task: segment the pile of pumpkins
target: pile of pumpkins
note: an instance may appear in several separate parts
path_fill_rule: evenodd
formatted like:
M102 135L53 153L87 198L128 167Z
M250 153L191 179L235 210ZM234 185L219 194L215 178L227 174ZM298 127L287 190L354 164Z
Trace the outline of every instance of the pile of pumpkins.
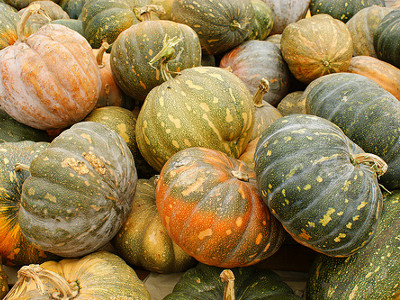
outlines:
M134 269L160 273L183 272L183 276L166 299L392 299L400 295L400 237L400 60L399 56L400 4L376 0L219 0L56 0L52 1L2 0L0 6L0 251L2 264L18 269L18 281L10 286L5 271L0 269L0 299L150 299L151 295ZM314 250L317 257L310 268L305 294L297 295L274 271L258 268L260 262L271 260L290 236L296 243Z

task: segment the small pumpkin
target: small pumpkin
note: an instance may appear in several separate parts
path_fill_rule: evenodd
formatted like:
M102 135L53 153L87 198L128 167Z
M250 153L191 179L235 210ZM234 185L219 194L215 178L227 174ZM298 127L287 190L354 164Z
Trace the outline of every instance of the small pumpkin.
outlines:
M281 48L282 55L295 78L301 82L308 84L313 80L326 74L347 71L353 52L353 43L350 32L345 24L327 14L318 14L308 18L302 19L294 23L289 24L282 33L281 42Z
M162 168L156 189L156 203L162 222L173 241L187 253L200 262L210 265L227 268L239 267L253 265L274 254L280 247L284 239L284 232L280 224L271 214L262 200L255 183L255 173L241 161L230 157L222 152L200 147L192 147L180 151L171 157Z
M258 143L255 155L255 169L259 191L273 214L281 223L294 240L314 250L330 256L342 257L352 255L367 244L375 233L376 225L381 213L383 198L377 178L386 171L387 165L382 159L364 151L347 137L339 127L324 118L309 115L293 114L278 119L265 130Z
M26 239L40 249L65 257L77 257L93 252L108 243L115 235L128 216L132 207L131 199L135 192L137 175L133 157L123 138L108 126L95 122L86 121L77 123L60 133L50 144L47 148L34 158L29 166L30 175L24 182L22 186L21 202L18 218L22 233Z
M235 299L272 299L299 300L302 298L294 294L293 290L283 281L278 274L270 270L261 270L254 267L242 267L231 269L224 269L199 263L196 267L192 268L185 272L179 281L174 287L173 291L164 298L164 300L193 300L197 299L212 300L220 299L224 300Z
M75 259L64 259L60 261L47 261L39 265L28 265L21 267L18 271L18 279L7 295L7 299L11 300L46 299L75 299L79 300L90 299L106 300L113 299L131 299L150 300L150 296L149 292L137 275L135 271L122 259L116 255L105 251L99 251L87 255L81 258Z

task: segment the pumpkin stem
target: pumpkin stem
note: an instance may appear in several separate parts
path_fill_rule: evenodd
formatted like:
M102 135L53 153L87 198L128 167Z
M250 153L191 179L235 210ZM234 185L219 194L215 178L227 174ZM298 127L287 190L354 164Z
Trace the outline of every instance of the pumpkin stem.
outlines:
M25 35L25 26L30 16L36 13L40 14L46 18L50 23L51 19L47 14L41 7L39 3L31 3L26 9L23 13L19 21L18 21L16 26L17 30L17 40L20 42L25 42L27 38Z
M230 26L229 26L231 31L235 31L241 29L242 29L242 27L240 23L236 20L232 20L230 24Z
M158 16L160 16L167 13L166 12L164 8L163 7L163 6L157 5L148 5L138 8L134 8L134 12L136 17L139 21L151 21L152 19L152 13L154 13Z
M231 173L233 176L242 181L249 182L249 177L248 173L237 170L232 170Z
M253 101L256 107L262 107L263 105L263 97L269 90L270 86L268 81L266 78L262 78L259 85L257 90L253 96Z
M223 300L235 300L234 283L235 277L232 271L228 269L226 269L222 271L220 275L220 278L222 282L226 283L225 286L224 291Z
M28 165L24 164L16 163L14 167L15 171L17 171L24 170L29 172L30 171L30 167Z
M353 160L355 164L360 164L362 163L371 166L372 171L377 174L378 178L382 176L387 171L388 167L387 163L381 158L379 156L369 153L359 153L354 155L353 156Z
M110 46L107 42L106 39L104 39L96 55L96 60L99 67L100 68L104 68L105 64L103 62L103 58L104 54L106 51Z
M52 299L60 299L67 300L75 298L78 294L78 287L76 283L74 284L70 283L64 278L58 274L52 271L47 270L36 264L32 264L25 266L21 267L17 274L18 278L17 282L14 285L4 299L19 299L24 293L27 289L27 285L31 279L35 283L36 287L40 294L52 293L51 295ZM51 290L48 289L50 288L46 285L46 281L51 283ZM56 291L52 292L54 288Z
M166 81L172 78L172 74L177 72L175 72L169 71L168 66L168 61L173 57L175 53L175 49L174 48L177 44L183 40L182 36L178 37L176 36L172 38L171 38L167 35L166 34L163 40L163 46L161 50L149 61L150 66L154 68L157 68L153 66L156 62L160 62L160 69L163 80Z

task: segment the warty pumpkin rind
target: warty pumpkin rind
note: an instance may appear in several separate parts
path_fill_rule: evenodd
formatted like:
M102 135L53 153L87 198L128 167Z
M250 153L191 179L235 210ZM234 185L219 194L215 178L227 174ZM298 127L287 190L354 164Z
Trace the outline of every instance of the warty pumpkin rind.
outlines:
M131 199L135 192L137 177L133 157L126 143L121 136L107 126L96 122L79 122L61 133L50 143L49 147L35 158L30 165L31 176L26 179L22 187L21 206L18 216L18 221L25 237L37 247L64 257L75 257L87 254L100 248L112 239L128 216L132 207Z
M255 173L239 160L232 158L221 152L201 147L192 147L181 151L172 156L164 166L160 174L156 189L156 205L162 221L168 233L176 244L180 246L184 251L199 261L211 265L228 268L252 265L271 256L278 250L282 243L285 235L281 225L270 213L267 207L263 202L257 188L255 180Z
M313 81L303 93L306 100L306 112L329 120L339 126L346 135L366 152L378 155L388 164L388 171L379 178L379 182L387 189L391 190L400 188L400 144L399 140L400 134L400 102L390 93L373 80L361 75L353 73L338 73L324 76Z
M316 116L297 114L293 114L278 119L267 128L260 139L255 154L255 168L258 186L264 200L272 212L280 221L290 235L298 242L317 251L330 256L348 256L357 251L367 243L373 235L382 208L382 196L375 172L367 165L353 163L354 155L365 152L347 137L338 126L327 120Z
M148 95L139 113L136 128L136 138L140 152L145 159L155 170L160 171L162 167L169 158L178 151L186 148L199 146L222 151L235 158L239 157L249 142L254 124L254 106L250 92L242 81L235 75L224 69L216 67L197 67L183 70L179 75L152 89Z

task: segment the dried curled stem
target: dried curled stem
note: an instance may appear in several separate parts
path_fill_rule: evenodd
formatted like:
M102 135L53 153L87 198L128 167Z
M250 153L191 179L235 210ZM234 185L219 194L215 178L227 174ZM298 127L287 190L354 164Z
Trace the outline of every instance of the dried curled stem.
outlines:
M223 300L235 300L234 282L235 278L235 277L232 271L228 269L226 269L221 272L220 277L221 281L225 283L224 293Z
M362 164L369 165L371 168L373 172L377 174L378 178L385 174L388 168L387 164L383 159L378 156L374 154L368 153L359 153L354 155L353 156L353 160L355 164Z

